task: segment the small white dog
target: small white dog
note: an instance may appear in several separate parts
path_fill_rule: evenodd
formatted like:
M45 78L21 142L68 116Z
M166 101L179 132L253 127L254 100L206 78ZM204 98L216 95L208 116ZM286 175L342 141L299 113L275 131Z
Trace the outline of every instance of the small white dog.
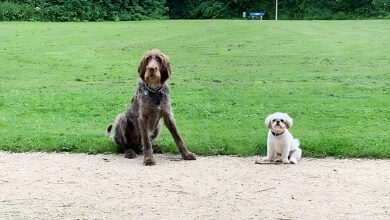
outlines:
M293 122L292 118L288 114L284 113L277 112L270 115L265 119L265 123L269 128L267 143L267 157L263 159L266 161L274 161L276 156L281 156L281 160L285 164L289 163L296 164L301 157L302 151L299 147L299 139L293 139L292 135L288 129L292 126Z

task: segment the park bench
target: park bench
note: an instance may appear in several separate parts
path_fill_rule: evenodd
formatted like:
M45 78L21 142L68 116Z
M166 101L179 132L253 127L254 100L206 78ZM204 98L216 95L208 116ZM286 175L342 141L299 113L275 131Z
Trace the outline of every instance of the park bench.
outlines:
M266 13L256 13L253 12L249 13L249 16L252 20L256 18L257 16L261 21L262 19L265 14Z

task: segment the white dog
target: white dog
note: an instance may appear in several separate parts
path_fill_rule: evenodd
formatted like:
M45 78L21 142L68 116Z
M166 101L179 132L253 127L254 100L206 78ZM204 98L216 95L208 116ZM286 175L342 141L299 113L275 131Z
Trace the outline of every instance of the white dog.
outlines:
M268 116L265 120L265 123L269 128L267 143L267 157L263 159L266 161L274 161L276 156L281 156L282 162L286 164L289 163L296 164L301 157L302 150L299 148L299 144L300 144L298 139L293 139L292 135L288 129L292 126L293 122L292 118L288 114L284 113L277 112Z

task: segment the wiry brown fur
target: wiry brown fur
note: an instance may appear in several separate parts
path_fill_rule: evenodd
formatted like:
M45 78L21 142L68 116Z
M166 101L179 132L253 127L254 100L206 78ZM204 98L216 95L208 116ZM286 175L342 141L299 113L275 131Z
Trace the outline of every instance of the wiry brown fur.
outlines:
M161 126L160 119L163 118L165 124L172 135L179 151L185 160L195 160L195 155L188 151L178 132L173 115L171 107L171 102L169 94L169 88L166 82L169 78L171 74L171 70L168 57L156 49L146 52L142 59L138 70L141 81L139 82L137 90L131 102L129 109L124 113L118 115L115 121L114 128L112 132L112 124L107 127L107 133L124 153L126 158L132 158L136 157L136 153L140 153L142 145L144 156L144 165L154 165L155 163L153 156L152 142L159 134ZM144 83L152 90L161 88L160 91L161 95L158 104L155 97L145 94L151 91L146 91Z

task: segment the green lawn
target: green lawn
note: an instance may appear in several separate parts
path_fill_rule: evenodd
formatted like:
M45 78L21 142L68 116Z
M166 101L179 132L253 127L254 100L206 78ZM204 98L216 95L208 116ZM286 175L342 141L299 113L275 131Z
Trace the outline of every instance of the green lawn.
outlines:
M329 156L390 158L390 20L348 21L277 21L204 20L198 21L167 20L161 21L82 23L67 23L1 22L0 28L0 149L13 152L32 151L62 151L96 153L103 152L116 152L116 147L104 134L107 125L113 122L117 114L126 110L135 90L138 79L137 68L142 55L149 49L158 48L170 57L173 74L170 83L175 117L180 132L189 149L198 154L233 154L244 155L265 154L267 129L263 121L268 114L278 111L285 112L294 118L294 125L291 129L292 134L301 141L304 156L316 157ZM156 140L165 151L176 152L176 147L167 129L163 129L163 134Z

